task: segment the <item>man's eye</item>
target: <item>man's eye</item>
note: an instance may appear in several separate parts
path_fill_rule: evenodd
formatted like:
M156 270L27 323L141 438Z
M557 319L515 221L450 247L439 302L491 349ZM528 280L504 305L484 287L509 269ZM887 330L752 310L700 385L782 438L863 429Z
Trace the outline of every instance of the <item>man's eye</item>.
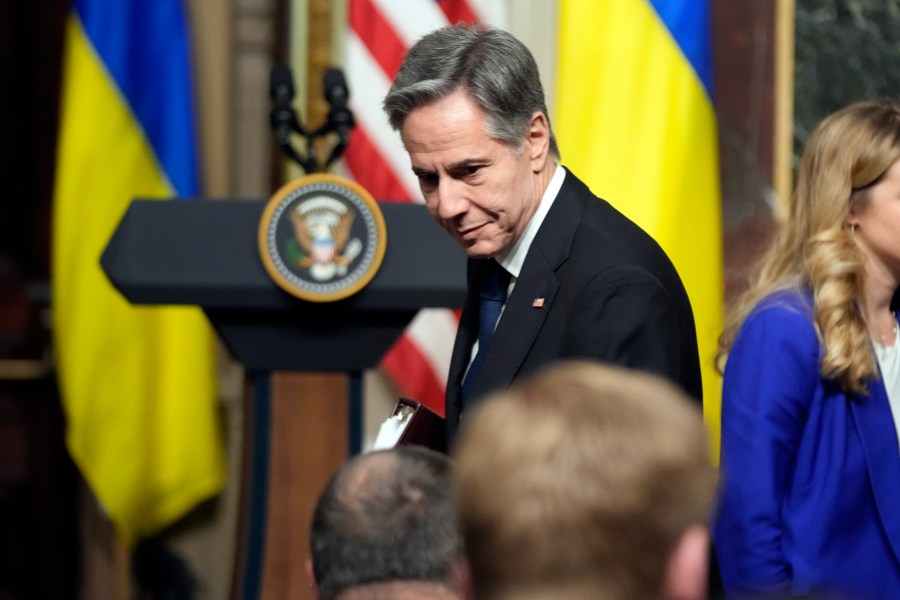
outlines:
M436 174L428 173L415 173L421 185L435 185L438 179Z
M454 176L458 178L469 177L475 175L482 169L482 165L466 165L458 168L454 174Z

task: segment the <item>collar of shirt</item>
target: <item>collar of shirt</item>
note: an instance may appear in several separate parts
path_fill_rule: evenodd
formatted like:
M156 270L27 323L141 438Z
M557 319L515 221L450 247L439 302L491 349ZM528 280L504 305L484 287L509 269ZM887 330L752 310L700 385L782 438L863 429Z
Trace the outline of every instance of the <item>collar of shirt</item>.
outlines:
M557 163L555 171L548 185L543 194L536 211L527 225L520 238L510 247L497 255L496 260L512 275L511 284L518 278L526 256L539 229L562 186L566 175L565 169Z

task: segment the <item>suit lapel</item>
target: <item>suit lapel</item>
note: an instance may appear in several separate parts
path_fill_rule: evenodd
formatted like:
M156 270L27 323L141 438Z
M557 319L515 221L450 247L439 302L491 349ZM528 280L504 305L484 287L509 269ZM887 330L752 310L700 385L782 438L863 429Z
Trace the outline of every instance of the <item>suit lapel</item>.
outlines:
M469 259L467 267L467 279L468 291L463 309L452 352L445 398L445 415L448 423L454 426L459 418L460 407L461 379L467 368L470 356L470 350L477 337L478 327L478 305L477 282L484 261Z
M559 287L559 282L550 266L544 263L538 266L534 266L527 272L523 270L507 303L499 323L488 355L482 367L482 374L477 383L474 395L479 396L483 390L487 390L505 387L513 380L532 347L556 297ZM544 304L538 308L533 305L538 298Z
M900 449L894 424L884 386L880 380L871 383L869 397L851 400L851 409L856 425L859 439L862 445L879 515L896 559L900 561L900 509L897 502L900 497Z

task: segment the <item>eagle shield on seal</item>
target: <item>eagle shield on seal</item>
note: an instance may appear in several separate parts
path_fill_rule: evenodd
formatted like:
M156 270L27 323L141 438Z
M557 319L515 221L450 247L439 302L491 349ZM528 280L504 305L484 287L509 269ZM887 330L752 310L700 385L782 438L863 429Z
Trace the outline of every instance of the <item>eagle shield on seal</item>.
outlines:
M346 274L348 264L358 255L362 248L362 242L358 239L350 237L354 215L341 201L327 196L317 196L298 204L290 214L295 240L302 250L297 257L297 267L307 269L311 277L318 281L323 281Z

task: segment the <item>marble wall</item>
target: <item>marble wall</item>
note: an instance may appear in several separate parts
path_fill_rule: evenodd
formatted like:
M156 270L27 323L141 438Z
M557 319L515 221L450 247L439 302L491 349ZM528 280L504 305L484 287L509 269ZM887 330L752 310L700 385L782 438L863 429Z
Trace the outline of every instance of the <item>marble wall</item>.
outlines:
M797 0L796 12L794 152L797 158L810 132L823 117L837 109L855 101L881 97L899 98L900 94L900 0Z

